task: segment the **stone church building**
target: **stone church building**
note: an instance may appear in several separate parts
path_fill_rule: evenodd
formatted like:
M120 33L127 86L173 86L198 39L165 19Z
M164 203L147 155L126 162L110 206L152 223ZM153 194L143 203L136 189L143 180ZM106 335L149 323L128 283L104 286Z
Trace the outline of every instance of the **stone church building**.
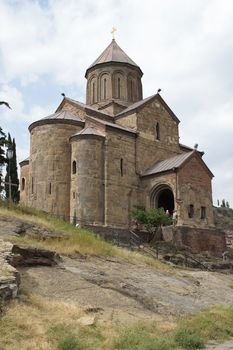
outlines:
M111 43L86 71L85 76L87 80L86 91L86 104L72 99L65 96L54 113L29 125L30 137L30 153L29 158L21 162L21 204L40 209L71 221L74 215L82 225L94 225L119 228L128 228L131 223L131 212L135 204L143 203L148 207L162 207L170 212L177 210L179 226L206 228L214 225L211 182L213 175L202 158L203 153L179 143L179 120L158 92L144 99L141 79L143 74L141 69L118 45L114 39Z

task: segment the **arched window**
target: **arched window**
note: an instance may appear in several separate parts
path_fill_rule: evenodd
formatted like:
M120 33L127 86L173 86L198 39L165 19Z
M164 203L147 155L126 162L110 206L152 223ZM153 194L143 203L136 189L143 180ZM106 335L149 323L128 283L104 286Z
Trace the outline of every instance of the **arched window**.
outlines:
M155 129L156 133L156 140L160 140L160 127L158 122L157 121Z
M120 160L120 171L122 177L124 174L123 161L122 157Z
M22 178L22 191L26 190L25 189L25 178Z
M72 166L72 174L76 174L77 170L77 168L76 161L73 161Z
M118 76L117 83L117 98L120 98L121 96L121 81L119 77Z

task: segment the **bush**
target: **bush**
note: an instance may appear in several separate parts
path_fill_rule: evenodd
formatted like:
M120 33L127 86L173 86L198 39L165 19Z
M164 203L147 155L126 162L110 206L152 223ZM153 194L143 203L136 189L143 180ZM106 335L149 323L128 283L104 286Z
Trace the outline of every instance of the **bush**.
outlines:
M82 348L79 342L75 336L71 335L69 335L65 338L59 341L58 346L58 350L81 350Z
M193 332L189 329L184 329L186 328L178 330L175 335L175 340L178 345L182 346L182 348L187 349L200 349L204 347L204 342L202 338L197 334Z

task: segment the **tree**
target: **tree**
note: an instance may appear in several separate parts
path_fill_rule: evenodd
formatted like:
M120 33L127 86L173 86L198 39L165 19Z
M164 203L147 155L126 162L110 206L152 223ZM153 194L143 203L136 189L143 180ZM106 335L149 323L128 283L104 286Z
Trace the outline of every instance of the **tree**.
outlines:
M225 199L222 199L222 202L221 207L224 208L226 207L226 204Z
M19 202L19 181L17 167L16 145L14 137L12 142L11 136L8 132L7 146L13 151L13 155L12 159L8 160L8 162L6 170L5 182L9 183L9 174L11 177L11 182L13 185L11 188L11 194L12 200L15 204ZM6 184L5 185L6 198L9 199L9 186L10 185Z
M2 191L3 187L1 183L2 183L2 169L6 161L5 154L5 152L3 148L5 145L6 140L6 136L1 127L0 128L0 191Z
M218 208L220 204L219 199L218 198L217 203Z
M163 208L159 208L157 209L153 208L146 210L145 206L143 205L137 205L133 207L136 208L132 211L132 215L135 220L140 224L144 226L149 233L154 233L158 227L162 226L171 225L172 223L172 219L171 217L166 215L164 210Z
M227 206L225 207L230 208L229 202L227 200L226 205Z

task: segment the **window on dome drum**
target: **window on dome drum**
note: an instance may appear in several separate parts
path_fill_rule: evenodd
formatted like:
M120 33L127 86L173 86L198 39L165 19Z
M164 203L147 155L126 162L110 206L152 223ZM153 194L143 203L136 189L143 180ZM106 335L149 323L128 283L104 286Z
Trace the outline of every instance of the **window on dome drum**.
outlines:
M120 171L122 177L124 174L123 161L122 157L120 160Z
M25 178L22 178L22 191L26 190L25 189Z
M49 194L53 193L52 192L52 187L50 182L49 184Z
M107 81L105 77L104 80L104 97L103 95L105 101L106 98L106 93Z
M133 99L133 82L134 81L130 80L129 85L129 100L132 101Z
M118 76L117 85L117 98L120 98L121 94L121 88L120 84L121 82L119 77Z
M156 135L156 140L160 140L160 126L158 122L157 121L155 129Z
M201 219L205 219L206 217L206 207L201 207Z
M189 218L193 218L194 214L194 205L192 204L190 204L188 210L188 214Z
M72 174L76 174L77 170L77 168L76 161L73 161L72 166Z
M95 103L95 84L93 81L92 86L92 103Z

